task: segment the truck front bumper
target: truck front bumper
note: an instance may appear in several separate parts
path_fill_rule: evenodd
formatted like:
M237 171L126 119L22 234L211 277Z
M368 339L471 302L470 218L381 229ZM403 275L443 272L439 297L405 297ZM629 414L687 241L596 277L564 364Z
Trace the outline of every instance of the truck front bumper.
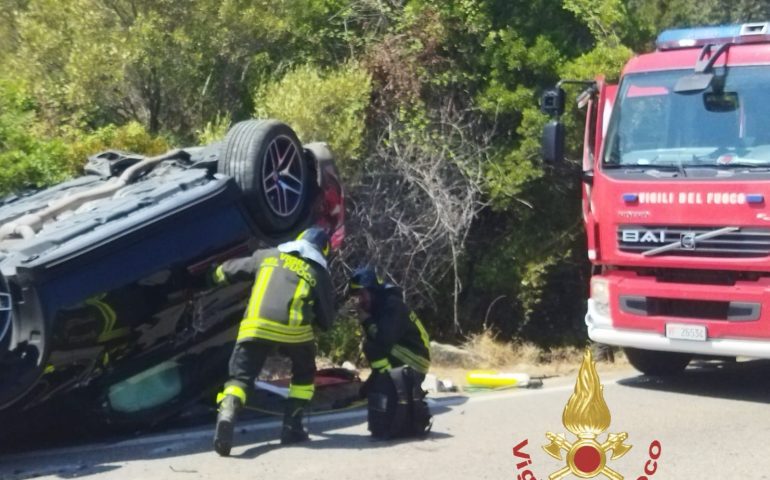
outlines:
M596 342L611 345L649 350L689 353L703 355L728 356L743 356L761 358L770 358L770 342L765 341L738 339L709 339L705 341L683 340L670 339L658 333L635 330L614 328L612 318L597 311L594 300L588 299L588 311L585 318L589 337Z

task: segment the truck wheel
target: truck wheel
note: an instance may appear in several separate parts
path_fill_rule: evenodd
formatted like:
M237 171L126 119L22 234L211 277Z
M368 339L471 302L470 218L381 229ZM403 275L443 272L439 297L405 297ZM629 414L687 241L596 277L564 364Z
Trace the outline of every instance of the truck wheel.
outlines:
M300 143L292 129L285 124L274 120L248 120L236 124L228 133L224 141L222 158L219 163L219 172L232 177L243 191L246 205L255 222L268 234L275 234L289 231L301 221L301 217L309 211L308 206L312 199L310 193L312 178Z
M682 372L690 362L692 355L683 353L645 350L627 347L624 347L624 351L629 361L634 368L647 375L662 376L669 376L678 374Z

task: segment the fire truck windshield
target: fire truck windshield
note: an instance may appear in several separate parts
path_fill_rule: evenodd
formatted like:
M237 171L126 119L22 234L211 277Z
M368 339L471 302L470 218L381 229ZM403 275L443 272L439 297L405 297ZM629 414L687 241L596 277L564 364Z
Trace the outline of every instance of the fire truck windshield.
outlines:
M673 90L679 78L693 74L692 70L684 70L629 74L622 81L608 130L603 159L604 168L674 168L695 167L718 168L770 168L770 87L770 67L733 67L728 69L716 69L714 79L706 91L678 93Z

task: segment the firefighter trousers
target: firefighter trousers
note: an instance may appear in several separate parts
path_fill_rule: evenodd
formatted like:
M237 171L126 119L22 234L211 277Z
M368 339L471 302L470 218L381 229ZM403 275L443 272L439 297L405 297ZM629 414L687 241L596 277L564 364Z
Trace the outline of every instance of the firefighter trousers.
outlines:
M289 390L289 398L308 401L312 398L314 391L315 363L316 349L314 343L294 344L283 344L266 340L256 339L237 343L230 358L229 369L230 380L225 384L225 393L236 391L242 392L244 396L253 387L254 381L261 371L268 356L276 350L280 354L289 358L292 365L292 377ZM245 398L241 399L245 404Z

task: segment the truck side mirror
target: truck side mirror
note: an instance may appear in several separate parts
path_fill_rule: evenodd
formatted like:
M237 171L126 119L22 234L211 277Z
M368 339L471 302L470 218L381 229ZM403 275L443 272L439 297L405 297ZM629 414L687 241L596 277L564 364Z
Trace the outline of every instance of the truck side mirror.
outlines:
M725 112L732 112L738 110L739 106L739 98L737 92L723 92L719 93L715 92L705 92L703 95L704 105L707 111L724 113Z
M544 128L541 144L542 150L542 156L545 163L550 164L561 164L564 160L565 130L564 124L557 120L550 120Z
M541 98L541 111L546 114L552 117L557 117L562 115L565 110L565 91L559 87L545 90Z

